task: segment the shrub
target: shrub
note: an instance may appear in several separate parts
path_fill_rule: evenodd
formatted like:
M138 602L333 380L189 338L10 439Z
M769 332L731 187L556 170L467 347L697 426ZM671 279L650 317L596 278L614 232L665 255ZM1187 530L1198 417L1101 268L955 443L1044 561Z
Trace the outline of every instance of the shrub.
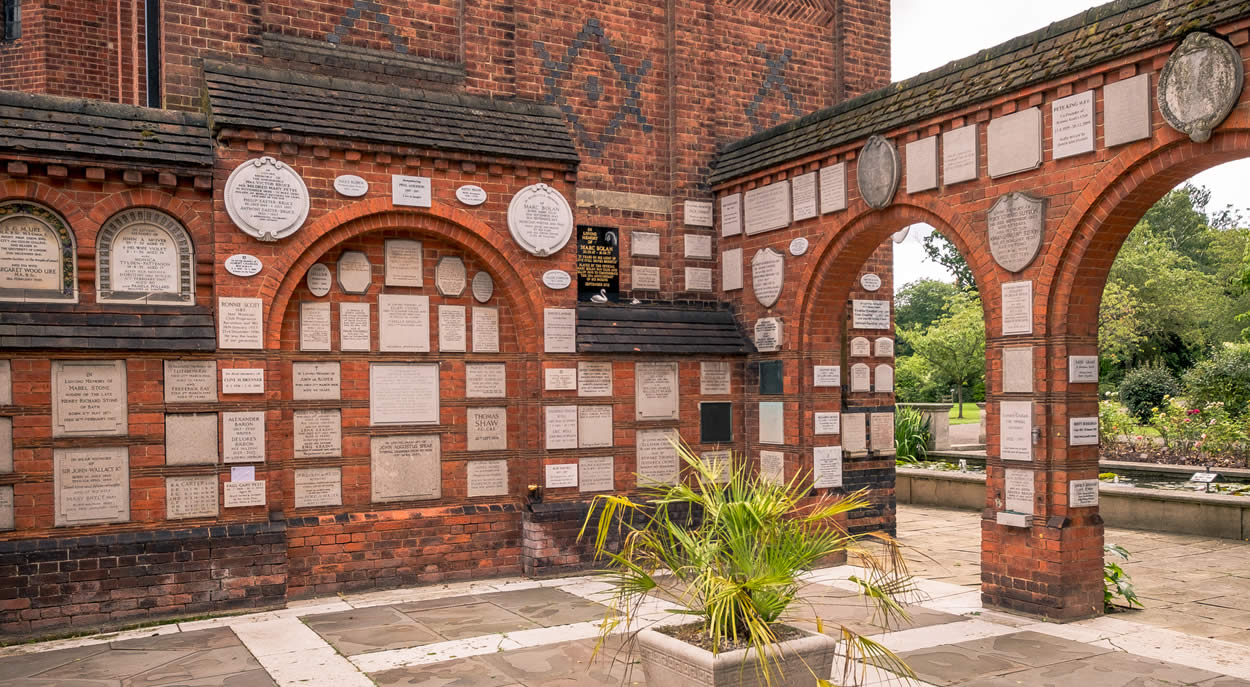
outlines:
M1226 411L1233 417L1245 416L1250 405L1250 345L1225 346L1211 358L1200 362L1184 374L1184 387L1191 403L1197 406L1208 403L1222 402Z
M1148 422L1155 410L1164 404L1165 398L1178 395L1181 389L1172 375L1166 368L1160 367L1148 366L1134 369L1125 375L1120 387L1120 400L1126 406L1130 413L1143 423Z
M895 416L896 463L914 465L927 458L927 444L931 435L929 419L918 409L909 407L900 407Z

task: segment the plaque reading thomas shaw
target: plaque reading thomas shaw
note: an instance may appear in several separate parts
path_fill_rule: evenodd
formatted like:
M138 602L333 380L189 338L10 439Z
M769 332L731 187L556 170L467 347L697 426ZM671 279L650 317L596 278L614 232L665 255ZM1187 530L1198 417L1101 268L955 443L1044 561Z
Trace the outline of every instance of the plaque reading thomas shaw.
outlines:
M587 226L578 226L577 261L577 292L579 301L604 302L616 302L619 298L619 230L615 228Z
M636 420L672 420L678 418L678 367L676 362L638 362L635 366Z
M286 164L267 156L247 161L236 167L227 180L225 187L225 204L231 220L245 233L261 241L275 241L286 237L297 231L306 219L310 207L308 190L302 178Z
M123 435L128 432L126 361L52 361L52 414L53 436Z
M506 408L500 407L492 408L467 408L467 451L482 451L503 450L507 449L507 431Z
M437 424L440 420L439 377L439 363L385 363L375 362L370 364L370 425L402 424Z
M371 502L383 502L405 500L427 500L441 498L441 443L439 435L401 435L371 438Z
M508 210L508 225L513 238L521 247L532 255L543 257L554 254L566 245L573 231L573 214L568 202L559 191L545 184L539 183L521 189L511 200Z
M127 447L53 449L54 469L54 506L56 527L110 522L125 522L129 520L129 451Z

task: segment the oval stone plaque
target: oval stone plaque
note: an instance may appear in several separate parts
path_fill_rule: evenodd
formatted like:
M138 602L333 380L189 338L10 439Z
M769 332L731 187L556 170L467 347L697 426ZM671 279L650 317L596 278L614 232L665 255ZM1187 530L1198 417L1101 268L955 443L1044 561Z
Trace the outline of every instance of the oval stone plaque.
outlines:
M874 292L880 288L882 284L881 278L877 275L872 273L868 273L861 276L860 282L862 287L867 291Z
M275 241L291 235L301 227L309 212L309 194L303 179L286 164L267 156L247 161L235 168L225 184L225 203L230 218L243 232L261 241Z
M437 263L435 273L435 285L440 295L448 297L459 297L463 292L467 283L467 272L463 261L460 257L452 256L445 256Z
M331 286L332 280L331 274L329 269L325 264L317 263L310 268L306 275L306 282L309 290L315 297L322 297L328 294Z
M261 261L255 256L248 254L236 254L228 257L223 263L227 271L234 276L245 277L253 276L259 273L263 266Z
M890 205L899 185L901 174L901 169L898 151L890 141L879 135L872 135L859 153L856 172L860 193L867 204L874 209L881 209Z
M515 194L510 203L508 211L508 223L510 232L515 241L530 254L541 257L552 255L566 245L572 235L573 225L573 214L568 202L559 191L544 184L538 183L524 188Z
M1213 129L1225 120L1235 105L1242 90L1244 79L1244 68L1239 52L1226 41L1204 33L1190 33L1171 55L1160 73L1157 95L1158 107L1169 125L1200 143L1208 140Z
M809 247L809 241L804 237L800 237L790 241L789 250L792 256L801 256L805 254Z
M474 206L483 204L487 200L487 195L484 189L476 185L464 185L457 188L456 192L456 196L459 201L465 205Z
M1046 201L1020 192L1011 192L999 198L987 213L987 232L992 256L999 265L1010 272L1019 272L1029 265L1038 254L1042 241Z
M489 301L493 295L494 285L493 279L489 273L483 271L476 273L472 280L472 293L475 300L481 303L485 303Z
M349 197L360 197L367 193L369 185L365 179L356 175L340 175L334 179L334 188L340 194Z
M771 308L777 302L781 293L784 281L784 255L773 248L765 248L756 252L752 260L752 285L755 297L764 308Z
M562 270L549 270L543 274L542 281L549 288L556 290L560 290L568 287L571 283L571 276L566 272Z

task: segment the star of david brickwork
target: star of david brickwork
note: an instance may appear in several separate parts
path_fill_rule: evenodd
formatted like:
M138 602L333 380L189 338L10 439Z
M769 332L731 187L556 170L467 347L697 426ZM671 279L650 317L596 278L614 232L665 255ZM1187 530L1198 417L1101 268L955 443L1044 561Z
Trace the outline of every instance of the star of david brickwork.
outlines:
M757 44L754 52L764 59L767 70L762 82L750 102L744 106L744 111L754 131L759 132L780 122L781 113L775 111L768 115L761 116L759 111L765 101L775 89L784 100L789 114L795 117L801 116L803 112L799 106L793 93L786 82L786 70L793 56L793 51L787 47L778 57L771 56L763 43Z
M382 26L381 30L389 39L395 52L404 54L408 52L407 39L399 33L392 23L389 14L385 12L382 4L374 0L354 0L352 7L348 8L340 19L337 26L326 36L326 40L337 45L341 42L343 38L355 25L358 20L371 20Z

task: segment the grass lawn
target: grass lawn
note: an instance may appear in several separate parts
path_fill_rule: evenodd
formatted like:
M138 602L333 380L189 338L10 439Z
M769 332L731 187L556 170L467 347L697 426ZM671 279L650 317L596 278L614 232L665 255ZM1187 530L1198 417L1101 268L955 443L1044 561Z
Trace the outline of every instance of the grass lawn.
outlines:
M963 413L964 417L962 419L958 418L959 409L958 405L953 406L949 414L950 420L950 424L954 425L961 424L966 424L979 423L980 419L980 413L979 409L975 403L969 403L965 402L963 405Z

